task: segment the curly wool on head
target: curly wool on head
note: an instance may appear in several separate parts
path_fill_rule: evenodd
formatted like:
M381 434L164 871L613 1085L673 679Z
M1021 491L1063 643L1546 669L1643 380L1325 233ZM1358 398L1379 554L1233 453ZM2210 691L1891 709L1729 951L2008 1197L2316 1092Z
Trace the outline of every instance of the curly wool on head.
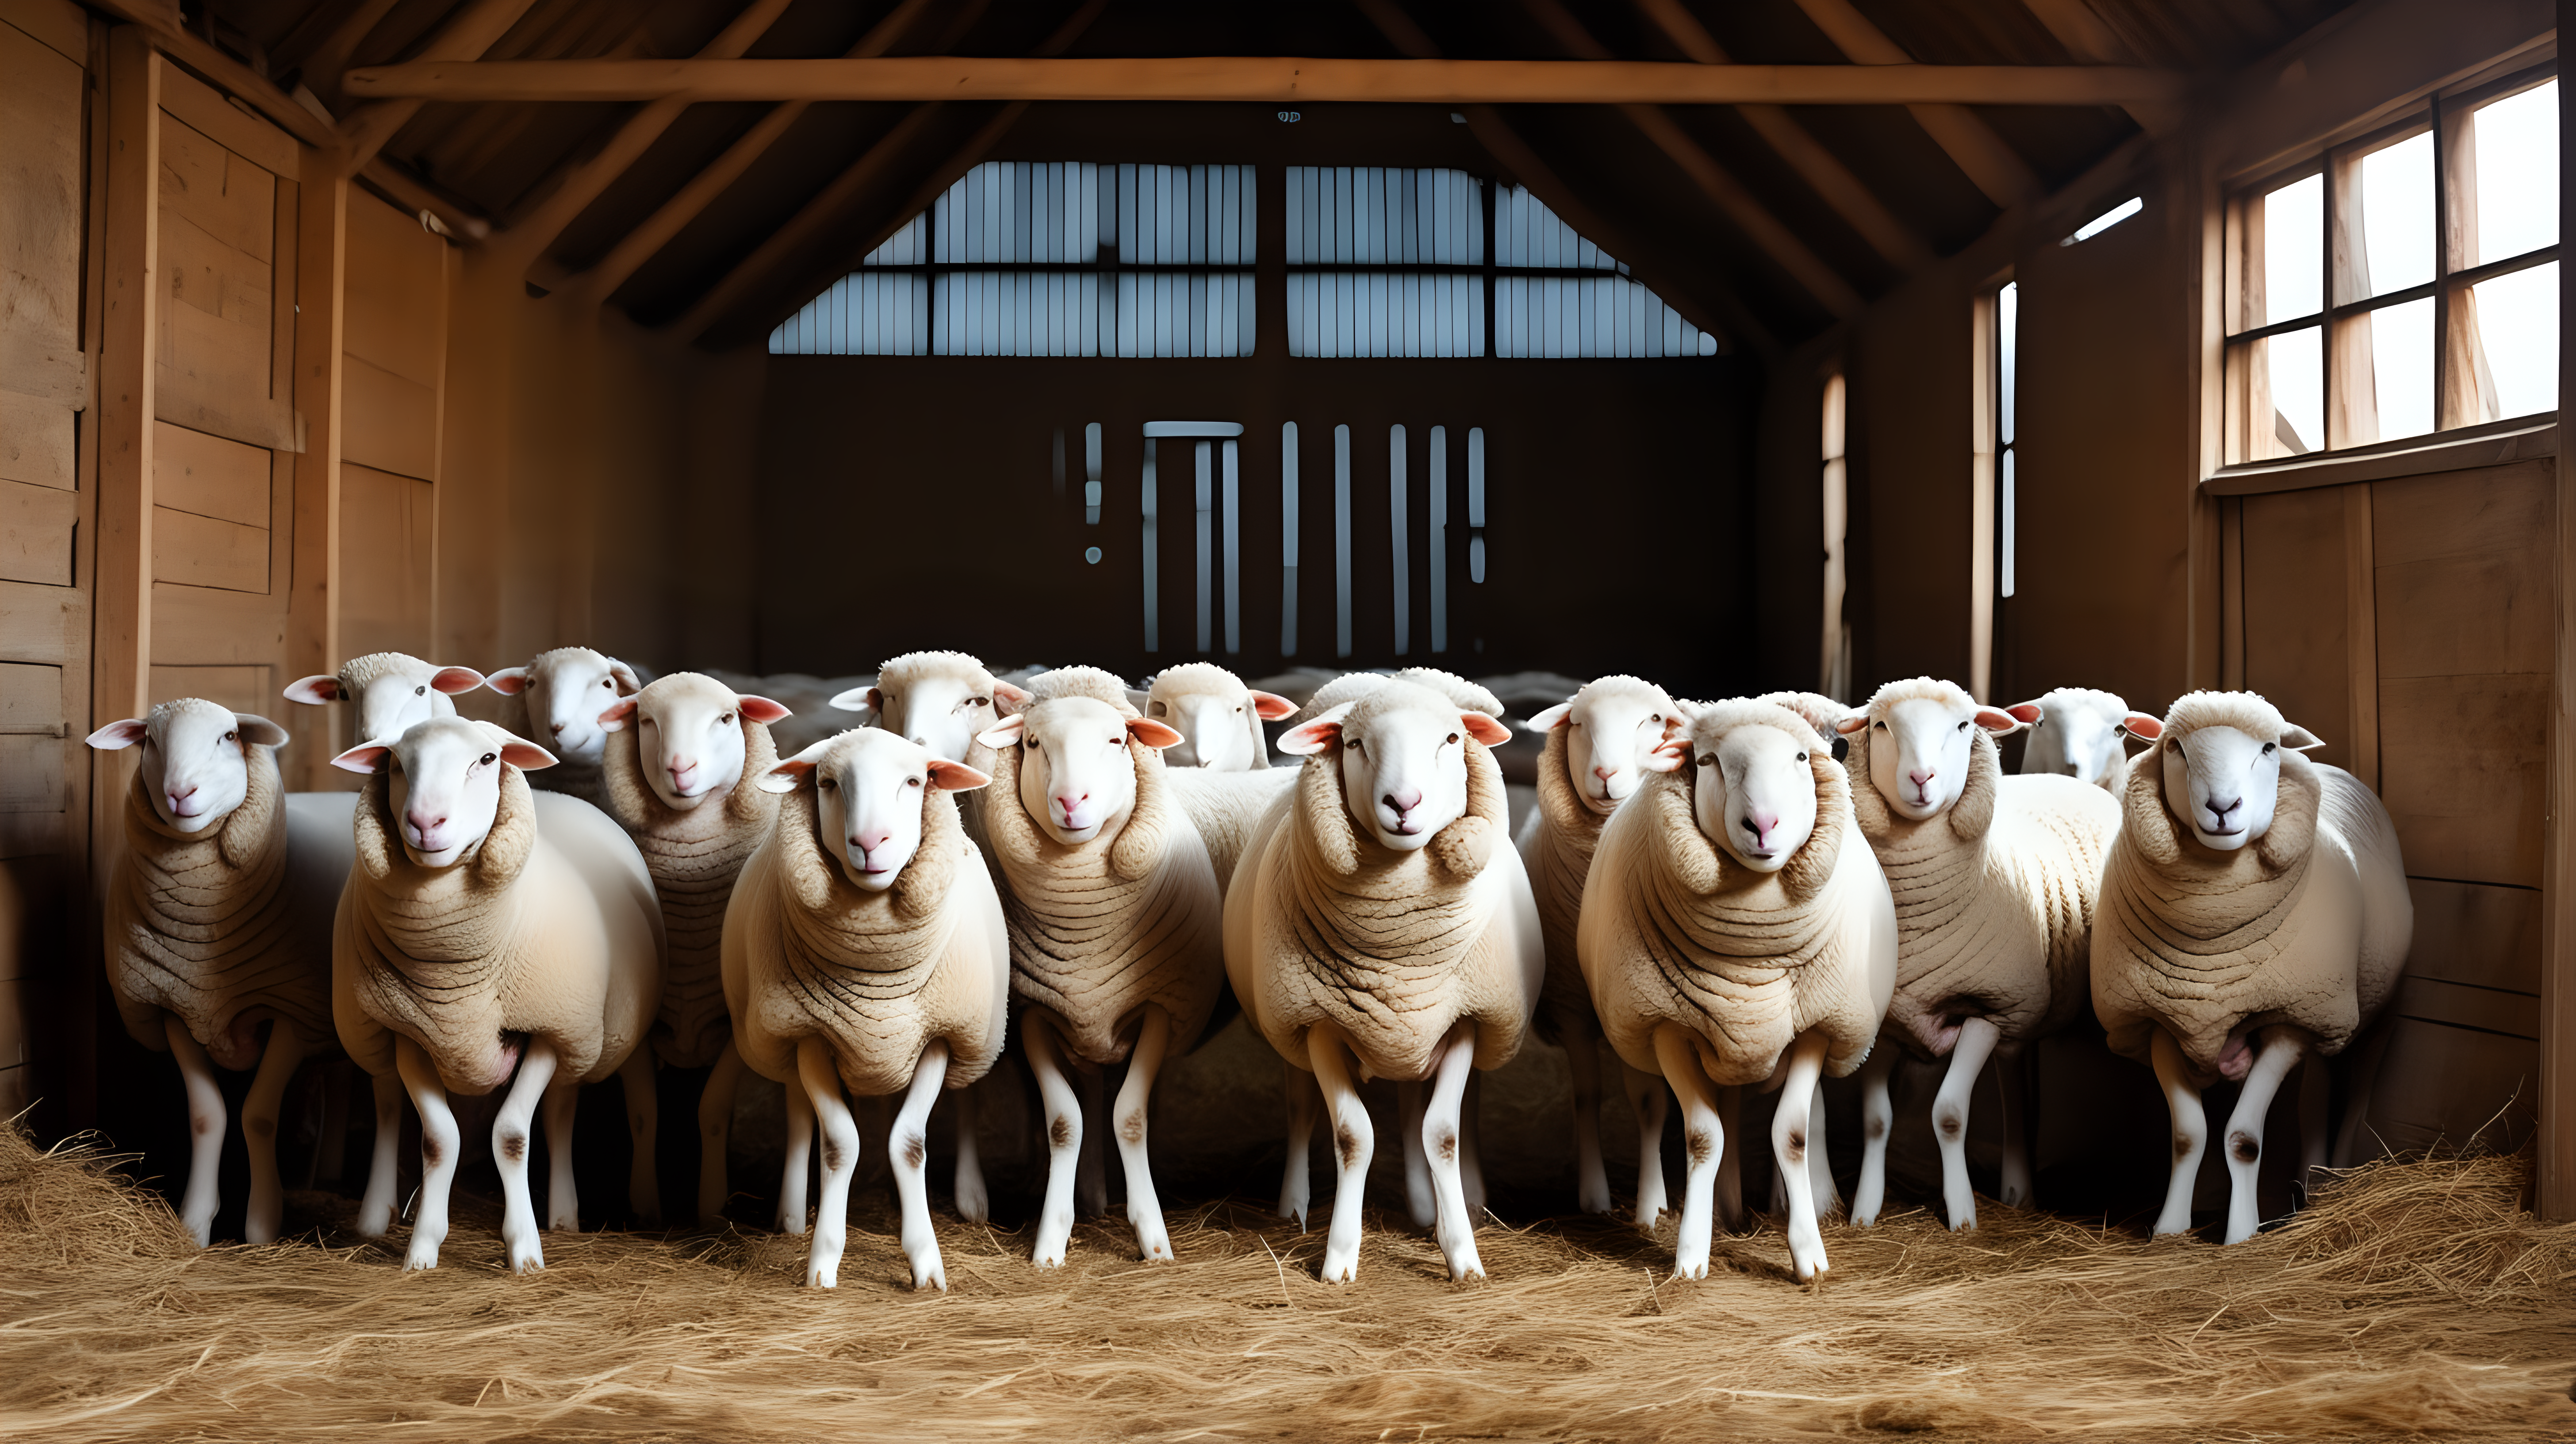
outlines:
M1027 690L1030 694L1029 709L1044 702L1069 697L1083 697L1105 703L1123 718L1132 719L1141 716L1124 681L1106 670L1088 666L1070 666L1050 670L1032 679Z
M885 691L900 691L936 677L955 677L974 681L979 685L990 687L994 680L993 674L979 659L961 652L941 650L924 650L909 653L887 660L880 666L874 686Z

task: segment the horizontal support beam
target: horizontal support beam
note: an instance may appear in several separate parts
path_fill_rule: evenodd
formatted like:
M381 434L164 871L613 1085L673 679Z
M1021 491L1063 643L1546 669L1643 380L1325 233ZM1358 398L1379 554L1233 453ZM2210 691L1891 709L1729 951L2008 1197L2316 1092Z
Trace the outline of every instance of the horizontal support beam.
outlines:
M1391 60L1237 57L1146 59L1044 59L927 56L871 59L589 60L410 63L350 70L342 82L351 97L465 102L612 102L682 97L692 101L1122 101L1464 104L1992 104L2087 106L2180 98L2188 79L2167 71L2107 66L1725 65L1632 61Z

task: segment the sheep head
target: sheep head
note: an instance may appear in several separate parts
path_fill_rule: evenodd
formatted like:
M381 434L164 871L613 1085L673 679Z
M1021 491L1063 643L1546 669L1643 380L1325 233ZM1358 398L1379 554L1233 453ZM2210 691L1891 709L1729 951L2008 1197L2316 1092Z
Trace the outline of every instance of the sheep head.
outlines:
M643 687L630 666L587 647L565 647L542 652L525 666L508 668L491 674L485 682L497 692L524 696L529 731L546 738L550 749L564 762L596 767L602 760L606 731L600 719L603 707L619 698L637 695Z
M809 780L814 793L817 836L851 882L867 892L881 892L894 887L922 849L930 793L975 790L991 781L986 773L936 756L917 743L878 728L843 732L769 768L754 784L766 791L786 794Z
M370 776L390 760L386 789L387 807L406 855L419 866L441 870L471 858L491 832L498 813L505 766L531 771L557 764L551 753L492 724L449 717L416 722L395 739L365 742L333 758L333 766Z
M1685 730L1658 746L1647 767L1654 772L1681 772L1689 779L1692 819L1698 830L1737 864L1754 873L1782 873L1784 886L1797 898L1810 895L1830 877L1838 853L1849 784L1823 736L1795 712L1777 704L1755 701L1714 704L1697 712ZM1714 888L1720 868L1705 879Z
M875 726L907 738L941 758L963 763L978 734L1027 701L1029 693L1013 684L998 681L980 661L963 653L931 651L907 654L884 662L875 685L846 691L830 699L830 705L842 710L870 712Z
M2187 827L2195 841L2216 852L2230 852L2255 844L2267 866L2280 870L2304 855L2314 833L2316 780L2307 774L2305 759L2286 755L2323 746L2322 740L2283 717L2269 702L2253 692L2194 692L2177 700L2155 732L2157 767L2164 808ZM2281 807L2286 774L2302 794L2298 806Z
M2092 785L2107 786L2125 762L2127 703L2115 694L2084 688L2057 688L2032 701L2004 709L2026 721L2031 728L2020 769L2023 774L2059 774Z
M997 750L1016 748L1017 792L1023 808L1048 837L1065 846L1078 846L1121 829L1138 802L1140 773L1148 764L1135 750L1175 746L1180 735L1165 724L1127 714L1103 699L1083 695L1045 697L974 739Z
M678 811L691 811L706 799L728 795L741 778L748 754L747 723L770 723L791 715L788 708L767 698L738 693L711 678L683 671L662 677L632 696L620 698L596 714L596 725L603 735L632 725L639 730L637 756L647 784L664 804Z
M244 802L250 787L250 746L282 746L288 739L284 728L262 716L236 713L203 699L181 699L154 705L144 718L118 721L89 734L88 745L98 750L118 750L139 744L142 782L158 819L177 834L194 835L216 826Z
M1593 680L1565 702L1542 710L1524 724L1532 732L1543 733L1561 727L1569 731L1564 753L1569 780L1587 810L1605 817L1636 790L1644 774L1644 763L1664 741L1681 730L1684 715L1664 689L1630 676L1614 675Z
M1488 712L1468 709L1429 687L1391 679L1356 700L1339 704L1282 735L1280 750L1301 757L1336 752L1345 809L1366 834L1389 849L1401 852L1421 849L1470 810L1468 741L1495 747L1509 740L1509 728Z
M314 705L343 701L357 704L356 735L363 739L395 738L415 722L457 715L450 697L485 685L483 674L462 666L441 667L399 652L379 652L345 661L337 673L303 677L283 691L287 700Z
M1144 710L1147 717L1171 726L1183 739L1163 754L1166 766L1203 768L1210 771L1233 772L1267 768L1270 760L1260 721L1283 719L1296 711L1296 704L1283 697L1250 688L1230 671L1210 663L1192 662L1169 667L1154 679Z
M1923 822L1966 801L1953 815L1953 827L1963 836L1981 836L1992 819L1993 775L1999 770L1991 740L2022 730L2026 720L2006 710L1983 706L1957 685L1925 677L1884 685L1859 711L1837 723L1837 729L1865 754L1869 785L1898 817ZM1987 783L1982 789L1972 785L1980 775Z

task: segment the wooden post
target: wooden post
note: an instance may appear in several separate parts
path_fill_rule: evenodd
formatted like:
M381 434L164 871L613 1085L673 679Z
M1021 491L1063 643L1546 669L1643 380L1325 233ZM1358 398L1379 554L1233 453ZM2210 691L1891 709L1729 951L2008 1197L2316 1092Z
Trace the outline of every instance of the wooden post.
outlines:
M2542 1216L2555 1220L2576 1219L2576 576L2576 493L2562 443L2555 465L2556 515L2556 637L2549 728L2548 802L2544 837L2539 1119L2536 1202ZM2560 287L2560 417L2576 417L2576 299L2576 288ZM2576 108L2561 106L2561 235L2576 218L2576 198L2563 182L2576 138ZM2560 30L2576 23L2576 0L2558 0Z
M158 247L159 105L164 62L139 28L128 26L115 30L109 40L107 201L98 410L100 455L94 627L94 716L106 722L140 715L148 702L151 647L153 472L158 305L163 284ZM102 799L120 798L131 753L102 753L97 780ZM103 828L97 846L111 849L116 830Z
M294 404L306 424L306 449L295 461L295 495L288 647L289 668L298 676L335 672L342 661L340 635L341 414L346 215L349 185L342 156L308 147L302 151L297 240ZM305 743L303 788L326 791L338 787L328 762L337 752L336 712L347 709L320 709L282 704L291 727Z

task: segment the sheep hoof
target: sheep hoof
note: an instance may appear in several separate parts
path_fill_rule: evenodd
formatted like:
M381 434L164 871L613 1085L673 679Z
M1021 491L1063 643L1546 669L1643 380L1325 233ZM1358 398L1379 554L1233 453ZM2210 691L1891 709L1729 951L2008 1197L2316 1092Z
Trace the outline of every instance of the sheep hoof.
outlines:
M427 1249L416 1248L406 1253L404 1268L405 1272L435 1270L438 1261L435 1246Z
M523 1252L513 1248L510 1257L511 1270L514 1274L523 1275L542 1271L545 1266L540 1251L531 1248Z
M972 1223L986 1223L989 1219L989 1199L985 1190L979 1187L969 1190L960 1191L956 1199L956 1211L962 1220Z
M934 1255L926 1260L915 1260L913 1284L917 1292L936 1290L944 1293L948 1290L941 1259Z
M1690 1260L1677 1259L1675 1268L1671 1277L1671 1281L1700 1280L1707 1278L1708 1264L1705 1258Z
M1353 1249L1349 1254L1342 1255L1328 1250L1321 1269L1322 1280L1329 1284L1348 1284L1356 1281L1357 1250Z
M822 1289L833 1289L837 1287L837 1261L810 1263L806 1283L808 1287Z

